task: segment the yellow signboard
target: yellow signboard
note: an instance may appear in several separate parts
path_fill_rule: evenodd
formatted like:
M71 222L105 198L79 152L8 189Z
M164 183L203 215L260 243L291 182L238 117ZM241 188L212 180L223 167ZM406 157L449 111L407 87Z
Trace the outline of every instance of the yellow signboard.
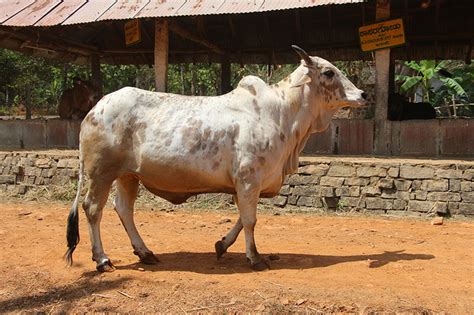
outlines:
M133 20L125 23L124 28L125 40L126 46L130 45L135 44L141 41L141 36L140 21L138 20Z
M359 30L359 35L361 47L363 51L371 51L380 49L385 48L397 46L405 44L405 39L404 28L402 19L395 19L374 24L360 27Z

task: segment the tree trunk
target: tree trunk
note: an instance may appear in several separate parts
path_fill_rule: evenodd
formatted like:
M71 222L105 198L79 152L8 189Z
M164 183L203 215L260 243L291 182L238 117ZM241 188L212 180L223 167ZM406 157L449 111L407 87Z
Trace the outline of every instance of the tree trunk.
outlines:
M181 62L180 64L180 71L181 87L181 94L184 95L185 95L185 87L184 70L184 66Z
M197 79L196 74L195 64L194 63L192 64L191 65L192 78L191 85L191 95L195 96L196 94L196 83Z
M6 87L5 98L5 103L6 107L9 107L9 91L8 87Z
M31 88L32 87L28 86L26 88L25 106L26 114L25 112L25 117L26 119L30 119L32 118L32 114L31 93Z

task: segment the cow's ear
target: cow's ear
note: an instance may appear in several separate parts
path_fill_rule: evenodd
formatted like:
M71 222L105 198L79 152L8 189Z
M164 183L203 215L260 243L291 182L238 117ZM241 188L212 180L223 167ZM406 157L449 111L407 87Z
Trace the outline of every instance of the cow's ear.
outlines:
M294 87L298 87L305 84L310 83L312 79L311 78L308 74L303 74L301 77L294 81L295 82L291 85L292 89Z

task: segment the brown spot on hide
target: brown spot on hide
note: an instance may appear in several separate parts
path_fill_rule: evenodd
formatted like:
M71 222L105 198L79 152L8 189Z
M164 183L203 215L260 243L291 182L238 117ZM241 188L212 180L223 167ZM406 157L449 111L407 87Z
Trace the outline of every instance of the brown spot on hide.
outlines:
M330 84L325 84L327 83L323 81L322 80L321 85L323 88L323 89L333 93L338 89L341 88L341 83L337 81L334 82Z
M250 85L249 87L248 85L248 89L251 94L255 96L256 94L256 92L255 87Z
M104 112L104 108L102 108L100 112L100 114L103 114Z
M195 154L199 150L201 149L201 145L203 140L203 134L200 129L203 123L203 122L199 120L195 120L191 117L187 119L188 126L182 128L181 131L183 141L183 145L191 154Z
M258 101L255 99L253 99L253 106L255 111L257 115L260 115L261 114L260 107L258 105Z
M231 140L231 144L234 145L236 145L235 144L240 132L240 126L237 124L235 124L227 130L227 134L228 136Z
M212 166L212 170L217 170L219 168L220 164L220 163L219 161L215 161Z
M204 140L202 141L207 141L209 138L211 134L211 128L209 127L207 127L204 131L202 139Z
M248 151L253 154L256 154L257 150L256 146L252 145L251 144L248 148Z
M278 136L280 136L280 140L283 142L285 141L285 136L282 131L281 133L280 131L280 135Z
M276 88L279 88L279 84L277 82L275 85Z
M221 130L215 134L215 138L220 139L224 138L226 132L224 131L226 130Z
M269 149L270 145L270 141L268 140L266 140L265 143L260 145L259 150L262 151L267 151Z
M190 151L191 154L195 154L199 149L200 151L201 145L201 139L197 138L199 137L197 135L193 140L193 142L191 146Z
M210 156L214 156L218 153L219 149L218 144L217 142L211 142L211 143L209 147L209 154Z
M259 156L258 159L259 164L263 166L266 162L266 161L265 157Z
M98 122L94 115L92 115L90 121L90 122L93 126L97 126L98 124Z

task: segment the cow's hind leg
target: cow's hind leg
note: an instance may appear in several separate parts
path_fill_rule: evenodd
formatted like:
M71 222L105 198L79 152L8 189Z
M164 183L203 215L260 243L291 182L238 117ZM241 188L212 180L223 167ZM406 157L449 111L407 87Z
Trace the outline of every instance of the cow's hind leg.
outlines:
M236 223L228 233L220 240L215 243L215 249L217 257L217 259L220 259L223 254L226 253L228 248L234 243L237 238L243 227L240 217ZM237 197L235 194L234 197L234 201L237 205L238 203Z
M117 212L130 239L134 252L140 259L140 261L146 264L156 264L158 260L153 253L147 248L138 232L134 222L134 218L133 216L134 210L133 206L137 196L139 182L137 178L132 175L124 175L116 180L116 185L117 191L115 201L114 203L116 212Z
M108 181L98 180L91 179L89 189L86 197L83 203L83 207L88 221L90 238L92 247L92 260L96 262L96 267L99 272L111 271L115 270L110 260L106 255L103 249L100 233L100 223L102 216L102 212L108 196L112 182Z

